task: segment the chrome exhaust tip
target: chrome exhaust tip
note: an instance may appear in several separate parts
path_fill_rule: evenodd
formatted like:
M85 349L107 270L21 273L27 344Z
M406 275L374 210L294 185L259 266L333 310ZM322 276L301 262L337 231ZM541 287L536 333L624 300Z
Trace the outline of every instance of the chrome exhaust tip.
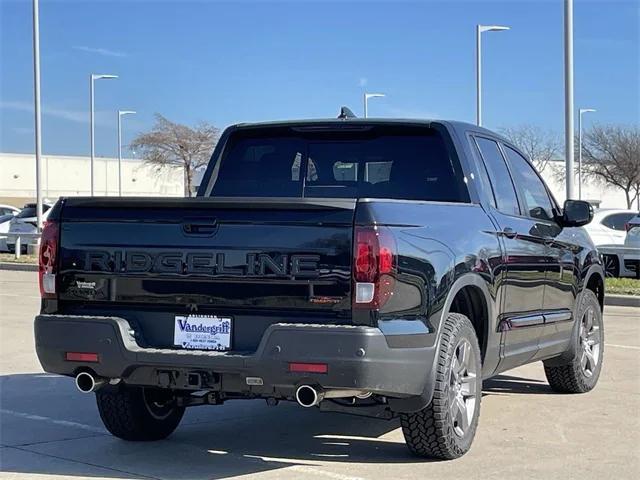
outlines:
M83 393L89 393L94 392L100 388L106 383L105 379L99 377L95 377L89 372L84 371L77 374L75 378L75 383L78 390Z
M323 396L321 392L319 392L313 387L309 385L302 385L296 390L295 397L298 404L305 408L309 408L318 405L322 399Z

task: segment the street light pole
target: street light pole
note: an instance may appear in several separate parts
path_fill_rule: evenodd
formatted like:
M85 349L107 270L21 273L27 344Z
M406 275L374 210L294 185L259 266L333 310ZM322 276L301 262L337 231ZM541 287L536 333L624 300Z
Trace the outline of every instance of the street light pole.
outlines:
M377 93L364 93L363 97L364 107L364 118L368 118L368 101L370 98L374 98L385 97L385 94Z
M94 128L94 81L101 79L117 79L118 75L91 74L90 77L90 145L91 149L90 168L90 192L91 196L94 196L94 174L95 150L94 139L95 135Z
M122 151L121 153L122 145L121 120L122 116L126 115L135 114L135 111L126 111L118 110L118 171L118 188L119 196L122 196L122 174L121 170L122 158Z
M566 184L566 199L574 199L574 110L573 73L573 0L565 0L564 11L564 65L565 87L565 130Z
M579 109L579 150L578 173L578 199L582 200L582 182L583 184L582 175L582 114L590 112L596 112L596 109Z
M488 31L501 31L510 30L510 27L493 25L494 26L486 26L477 24L476 29L476 122L478 126L482 126L482 97L481 93L482 81L482 62L481 39L481 33Z
M38 231L42 230L42 215L43 211L42 204L42 189L41 140L41 108L40 85L40 60L39 37L39 0L33 0L33 51L34 73L34 102L35 124L35 147L36 169L36 204L37 226Z

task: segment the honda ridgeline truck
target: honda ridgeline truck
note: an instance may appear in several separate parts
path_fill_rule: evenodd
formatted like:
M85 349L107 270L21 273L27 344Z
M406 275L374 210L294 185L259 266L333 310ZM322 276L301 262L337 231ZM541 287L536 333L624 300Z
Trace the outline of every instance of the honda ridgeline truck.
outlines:
M399 417L408 447L416 455L448 459L462 456L470 447L478 424L483 380L523 364L543 360L547 379L555 392L589 392L598 381L603 359L603 266L595 248L582 227L593 218L589 203L570 200L561 209L527 158L505 138L473 125L444 121L345 119L234 125L225 131L216 148L195 198L60 198L50 214L42 235L39 273L43 307L35 320L36 352L45 371L74 377L80 391L95 392L100 417L111 434L127 440L165 439L178 426L186 407L238 399L263 398L271 405L287 400L309 407L386 419Z

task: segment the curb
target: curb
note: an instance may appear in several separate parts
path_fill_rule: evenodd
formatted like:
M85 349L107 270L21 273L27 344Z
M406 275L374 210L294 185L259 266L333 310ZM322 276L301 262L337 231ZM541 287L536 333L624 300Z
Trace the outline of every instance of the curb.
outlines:
M605 306L617 306L636 307L640 307L640 296L630 295L619 295L605 294Z
M0 262L0 270L23 271L29 271L38 272L38 265L32 264L15 263L9 262Z

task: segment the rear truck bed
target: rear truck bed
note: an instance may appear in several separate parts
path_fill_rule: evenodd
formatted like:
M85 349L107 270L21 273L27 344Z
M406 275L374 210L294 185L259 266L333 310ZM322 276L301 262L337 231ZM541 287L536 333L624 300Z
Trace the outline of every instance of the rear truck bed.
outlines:
M70 376L89 373L96 384L109 383L163 388L183 392L182 402L198 401L188 397L191 392L208 391L202 402L217 403L232 398L295 399L300 386L312 386L318 395L350 398L376 396L383 400L420 396L425 391L426 371L435 356L434 336L424 321L379 315L380 308L394 287L396 253L391 231L356 224L356 209L368 219L367 204L355 200L271 198L161 199L65 198L56 205L43 236L43 249L55 258L45 259L41 274L43 310L35 320L36 353L45 371Z

